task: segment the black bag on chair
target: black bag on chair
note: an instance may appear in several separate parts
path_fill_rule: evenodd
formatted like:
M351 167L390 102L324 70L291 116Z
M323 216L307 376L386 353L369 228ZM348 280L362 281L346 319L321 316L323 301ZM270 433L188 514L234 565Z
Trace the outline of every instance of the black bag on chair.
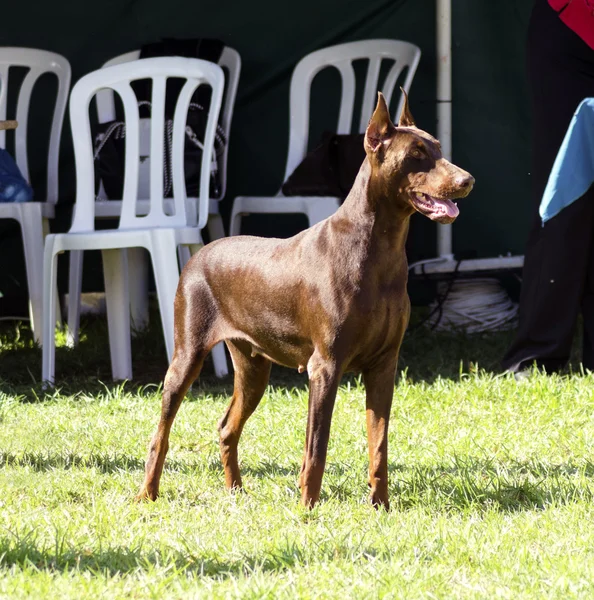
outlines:
M107 199L121 199L123 194L125 143L125 123L121 121L113 121L98 125L96 130L94 151L96 192L102 180ZM184 157L186 191L187 197L197 197L199 193L202 152L210 104L211 89L206 86L200 86L193 95L187 118ZM148 58L160 56L182 56L218 62L225 44L218 40L180 40L166 39L162 41L144 46L140 53L140 58ZM170 198L172 193L171 178L171 139L174 113L177 100L183 84L179 79L171 78L167 83L165 110L164 196ZM217 198L221 195L222 186L218 165L219 158L224 153L227 141L223 128L219 124L216 131L213 156L211 167L210 197ZM141 119L150 117L151 102L150 104L151 91L149 81L142 81L133 82L132 86L139 101L139 115Z
M348 194L365 157L365 152L363 144L364 134L337 134L329 132L323 132L320 144L308 153L282 186L282 191L285 196L329 196L344 199Z
M98 125L94 141L95 195L99 190L99 183L103 183L106 199L122 199L123 193L125 142L125 123L121 121L113 121Z
M125 144L126 129L124 121L114 121L98 125L94 147L96 193L101 180L108 199L121 199L123 195ZM208 116L201 106L191 102L187 120L184 159L186 193L188 197L197 197L199 193L203 140ZM211 164L210 197L219 198L221 191L221 182L218 167L218 161L226 147L226 136L221 127L217 126ZM164 139L165 150L164 157L164 197L172 197L172 173L171 154L173 123L172 119L166 119ZM140 157L141 162L148 157Z

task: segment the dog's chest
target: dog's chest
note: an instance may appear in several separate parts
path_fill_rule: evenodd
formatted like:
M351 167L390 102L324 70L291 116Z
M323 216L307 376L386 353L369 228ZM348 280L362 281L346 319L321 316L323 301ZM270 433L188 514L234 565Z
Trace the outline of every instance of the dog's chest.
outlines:
M354 310L349 321L344 324L343 331L347 333L338 345L348 349L348 358L346 362L346 371L362 372L371 365L376 363L380 357L390 355L397 355L408 323L410 312L410 303L405 289L401 294L396 290L389 290L396 293L387 293L368 297L358 305L358 309Z
M410 311L410 304L406 288L406 279L400 278L395 278L388 281L374 280L362 281L361 285L343 298L344 306L349 308L342 313L342 321L340 329L352 332L359 343L372 346L384 344L393 338L401 338L403 329L407 324Z
M354 307L356 311L360 313L362 317L386 324L386 322L397 319L408 310L409 303L406 285L400 282L394 282L392 283L374 287L370 289L363 288L356 295L354 299Z

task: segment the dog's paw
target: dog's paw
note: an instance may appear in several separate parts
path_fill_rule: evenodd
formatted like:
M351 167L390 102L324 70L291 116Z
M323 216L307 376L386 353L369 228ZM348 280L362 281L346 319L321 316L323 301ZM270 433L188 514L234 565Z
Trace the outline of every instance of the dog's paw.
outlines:
M145 489L141 489L138 494L134 498L134 502L138 503L142 502L155 501L157 498L157 493L150 492L150 491Z
M369 497L370 501L374 508L378 510L383 507L387 513L390 509L390 505L388 497L380 494L376 492L372 492Z

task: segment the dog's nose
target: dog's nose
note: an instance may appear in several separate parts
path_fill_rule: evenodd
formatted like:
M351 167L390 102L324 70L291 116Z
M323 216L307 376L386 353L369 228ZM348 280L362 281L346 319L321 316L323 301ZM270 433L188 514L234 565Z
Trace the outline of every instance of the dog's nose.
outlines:
M466 174L466 175L458 177L456 181L457 186L461 188L468 188L473 186L475 181L474 177L470 174Z

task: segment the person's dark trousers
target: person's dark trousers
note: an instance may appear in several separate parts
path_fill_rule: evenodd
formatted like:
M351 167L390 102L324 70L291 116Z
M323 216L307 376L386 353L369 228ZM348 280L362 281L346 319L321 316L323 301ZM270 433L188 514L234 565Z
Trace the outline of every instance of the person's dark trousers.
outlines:
M537 0L534 6L528 32L527 63L532 99L533 123L532 145L533 153L531 174L533 223L526 249L519 312L519 327L515 340L502 361L503 369L517 372L535 362L547 371L555 371L565 367L569 357L578 314L582 312L584 324L583 364L585 368L594 370L594 187L590 189L585 195L542 226L538 210L548 177L574 111L585 97L594 97L594 51L561 21L545 0Z

